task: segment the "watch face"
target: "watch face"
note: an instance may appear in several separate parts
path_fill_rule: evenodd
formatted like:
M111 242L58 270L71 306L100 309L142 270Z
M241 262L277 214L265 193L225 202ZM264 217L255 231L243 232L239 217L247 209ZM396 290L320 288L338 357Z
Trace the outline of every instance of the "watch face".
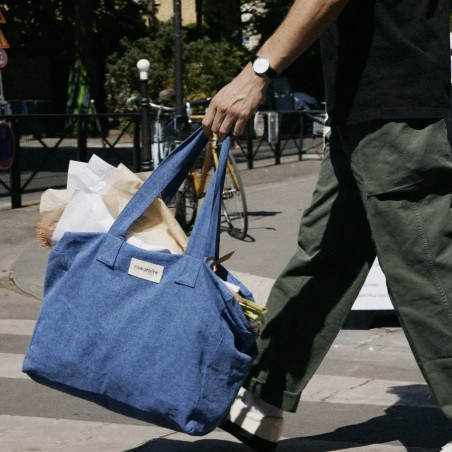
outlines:
M254 61L253 65L254 71L258 74L264 74L268 70L270 65L268 59L263 57L257 57Z

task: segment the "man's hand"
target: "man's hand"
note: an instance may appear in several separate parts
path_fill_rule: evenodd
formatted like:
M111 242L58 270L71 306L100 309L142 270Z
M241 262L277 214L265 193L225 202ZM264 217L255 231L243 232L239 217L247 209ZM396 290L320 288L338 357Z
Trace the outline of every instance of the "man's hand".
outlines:
M338 16L350 0L295 0L287 16L273 34L258 51L258 55L264 56L269 59L272 68L280 73L286 68L314 42L320 35ZM232 129L236 135L243 133L247 119L257 110L271 79L257 76L249 63L236 78L217 93L211 103L203 121L204 132L208 137L212 137L212 132L217 133L222 140Z
M260 77L255 74L251 64L248 64L237 77L219 91L212 100L202 123L203 129L206 136L212 137L212 133L217 134L222 141L232 129L235 135L239 135L243 133L248 119L258 108L267 89L271 80L266 77Z

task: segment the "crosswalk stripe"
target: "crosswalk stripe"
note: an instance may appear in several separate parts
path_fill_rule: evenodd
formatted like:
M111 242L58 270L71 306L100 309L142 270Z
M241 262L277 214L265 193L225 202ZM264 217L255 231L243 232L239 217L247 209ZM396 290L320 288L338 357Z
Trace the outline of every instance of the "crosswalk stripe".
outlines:
M357 405L392 406L394 405L429 408L438 407L429 388L425 383L376 379L372 379L326 375L322 375L316 374L311 380L303 392L301 399L308 402L319 402L349 404Z
M35 323L35 320L6 319L0 319L0 334L23 335L32 335Z
M26 374L21 371L24 358L24 355L18 354L0 353L0 378L26 379L30 378Z
M20 416L0 415L0 430L1 444L0 449L4 452L22 452L28 450L40 450L48 452L78 452L82 451L99 452L117 452L136 447L154 438L169 435L173 432L153 425L143 426L85 421L81 420L71 420Z
M210 441L213 450L221 447L217 440L226 442L220 450L228 450L223 447L231 448L231 442L238 443L240 442L227 433L218 429L206 436L202 437L191 436L155 426L151 424L144 426L76 420L0 415L2 452L22 452L26 450L44 450L48 452L79 452L83 451L98 452L120 452L141 446L152 440L156 447L151 447L153 451L160 447L166 447L173 451L180 450L194 451L199 449L206 450ZM331 450L349 452L405 452L407 447L387 444L379 444L375 446L300 438L290 439L282 437L280 441L283 449L286 440L291 441L290 450L303 450L320 451ZM427 449L415 448L420 452ZM194 443L192 448L188 443Z
M338 403L345 404L385 406L391 406L396 404L400 406L433 407L437 406L426 383L387 380L325 375L315 375L302 394L302 401L313 402ZM0 378L9 378L24 379L29 378L21 371L24 355L18 354L0 353Z

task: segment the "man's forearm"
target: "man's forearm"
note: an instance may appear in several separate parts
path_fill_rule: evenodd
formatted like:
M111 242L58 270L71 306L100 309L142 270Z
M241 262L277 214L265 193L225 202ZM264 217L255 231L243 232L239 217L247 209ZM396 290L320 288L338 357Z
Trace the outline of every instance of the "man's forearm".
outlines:
M284 20L275 32L265 43L257 54L266 57L269 61L272 68L277 72L281 72L309 47L340 14L349 0L296 0ZM218 134L221 140L232 128L235 134L243 134L246 122L258 107L270 83L270 79L265 76L260 76L255 73L251 63L248 63L238 76L227 85L221 89L213 99L205 116L203 122L204 133L208 136L212 136L212 132Z
M279 73L285 69L313 43L331 24L335 20L350 0L296 0L290 10L286 17L274 33L264 44L258 52L258 54L267 57L271 63L272 67Z

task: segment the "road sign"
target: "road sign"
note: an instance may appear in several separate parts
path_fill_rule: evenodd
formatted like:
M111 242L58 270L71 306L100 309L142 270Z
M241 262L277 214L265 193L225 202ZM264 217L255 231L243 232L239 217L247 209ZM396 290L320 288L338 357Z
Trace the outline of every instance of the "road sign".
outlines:
M7 54L5 50L0 48L0 69L4 68L7 64L8 60L8 58Z
M0 122L0 170L6 170L10 168L13 162L15 153L15 142L13 133L11 128L8 124L4 122Z
M0 29L0 48L4 49L5 48L10 48L10 45L6 39L2 31Z
M2 31L0 29L0 48L4 49L5 48L10 48L10 46L4 35ZM6 23L6 20L2 12L0 10L0 24L2 24ZM6 66L6 63L5 64Z

